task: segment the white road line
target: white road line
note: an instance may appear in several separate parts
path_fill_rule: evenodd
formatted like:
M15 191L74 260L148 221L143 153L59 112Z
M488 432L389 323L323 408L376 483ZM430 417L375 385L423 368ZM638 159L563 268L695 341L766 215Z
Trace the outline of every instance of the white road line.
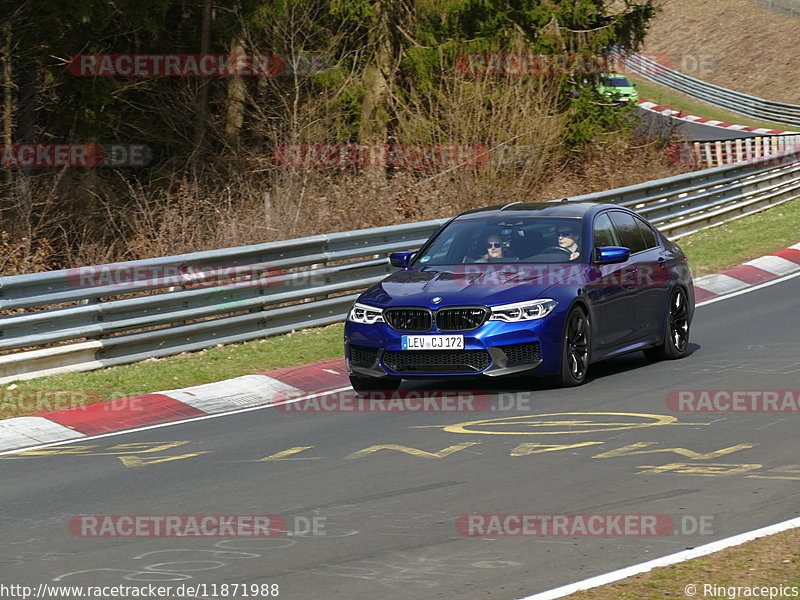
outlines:
M0 452L0 456L64 445L77 441L83 442L92 440L161 428L203 420L217 418L240 413L266 409L281 405L289 404L325 395L351 390L350 386L320 392L266 405L246 408L240 408L225 412L193 417L175 421L150 425L120 431L88 436L73 430L75 438L54 443L43 444L35 446L14 449Z
M655 568L667 566L710 554L724 549L742 544L765 536L800 527L800 516L792 519L737 535L642 563L543 592L528 596L519 600L553 600L580 591L598 587L649 571Z
M715 298L710 299L696 304L696 307L698 307L713 303L737 296L766 287L780 283L794 278L800 276L800 271L795 273L766 282L738 291L734 292Z
M88 436L76 432L73 439L23 448L0 451L0 456L68 444L76 440L85 441L123 435L131 433L189 423L195 421L223 417L233 414L270 408L328 394L351 390L350 385L309 395L273 404L244 408L238 408L225 412L188 418L176 421L139 427L131 429ZM800 271L793 274L719 297L707 300L695 305L699 307L737 296L766 287L800 276Z

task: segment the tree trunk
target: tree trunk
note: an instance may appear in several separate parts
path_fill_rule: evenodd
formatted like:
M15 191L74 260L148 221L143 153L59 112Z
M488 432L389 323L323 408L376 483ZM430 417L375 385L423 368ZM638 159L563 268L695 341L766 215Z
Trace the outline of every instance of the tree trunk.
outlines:
M374 12L368 38L368 44L372 51L372 59L366 68L363 75L364 97L360 119L359 140L361 144L376 145L388 144L389 134L389 124L391 117L391 90L394 84L400 49L395 33L391 26L391 1L378 0L374 5ZM385 166L366 166L363 170L368 177L374 180L384 180L386 175ZM373 156L377 153L369 152Z
M207 125L208 115L209 77L203 77L200 81L197 103L197 117L194 144L195 147L194 154L198 153L203 142ZM200 54L208 54L210 51L210 35L213 5L212 0L203 0L203 9L201 31L201 43Z
M10 25L6 24L4 28L2 58L2 80L3 110L2 123L3 121L2 143L7 146L11 145L13 140L14 115L13 94L13 74L11 62L12 38ZM13 182L13 168L4 168L5 180L5 184L10 187ZM0 204L0 209L5 208Z
M23 58L14 66L13 71L16 75L18 90L18 96L17 125L14 137L17 143L35 143L35 116L37 77L36 62ZM31 187L32 167L27 166L16 169L16 199L19 212L21 233L25 240L25 260L30 256L33 230L33 199Z
M247 92L245 81L242 77L237 75L230 78L228 82L227 97L227 109L225 130L226 140L231 149L236 152L239 146L240 132L243 124L244 116L244 110ZM240 37L236 37L231 41L230 52L234 57L244 54L244 48Z

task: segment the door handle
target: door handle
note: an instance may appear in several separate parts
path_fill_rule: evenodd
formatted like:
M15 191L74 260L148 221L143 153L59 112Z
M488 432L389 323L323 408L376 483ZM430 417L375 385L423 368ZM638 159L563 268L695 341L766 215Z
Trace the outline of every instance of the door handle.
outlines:
M638 267L633 267L624 271L622 285L626 289L631 289L637 287L636 277L638 273L639 269Z

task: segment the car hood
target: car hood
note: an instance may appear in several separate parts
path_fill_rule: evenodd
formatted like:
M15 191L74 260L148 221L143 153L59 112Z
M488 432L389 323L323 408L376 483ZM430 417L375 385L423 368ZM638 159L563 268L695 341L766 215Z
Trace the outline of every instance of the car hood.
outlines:
M496 305L539 298L546 290L559 283L582 280L584 265L550 264L471 264L442 267L421 267L396 272L362 294L359 301L383 308L392 305L425 306L431 308L453 305ZM437 303L433 298L441 298Z

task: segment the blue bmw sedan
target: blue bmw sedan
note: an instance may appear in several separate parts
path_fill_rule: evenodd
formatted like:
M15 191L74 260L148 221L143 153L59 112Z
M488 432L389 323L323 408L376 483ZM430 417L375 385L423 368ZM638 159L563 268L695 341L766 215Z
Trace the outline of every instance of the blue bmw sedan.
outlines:
M694 289L687 259L682 250L636 213L616 205L566 201L540 203L515 203L469 211L448 221L417 251L393 253L389 259L399 270L360 295L348 315L345 327L345 352L351 384L356 391L395 390L404 378L487 377L534 375L549 376L565 387L583 384L590 363L641 349L652 360L677 359L687 355L690 326L694 311Z

